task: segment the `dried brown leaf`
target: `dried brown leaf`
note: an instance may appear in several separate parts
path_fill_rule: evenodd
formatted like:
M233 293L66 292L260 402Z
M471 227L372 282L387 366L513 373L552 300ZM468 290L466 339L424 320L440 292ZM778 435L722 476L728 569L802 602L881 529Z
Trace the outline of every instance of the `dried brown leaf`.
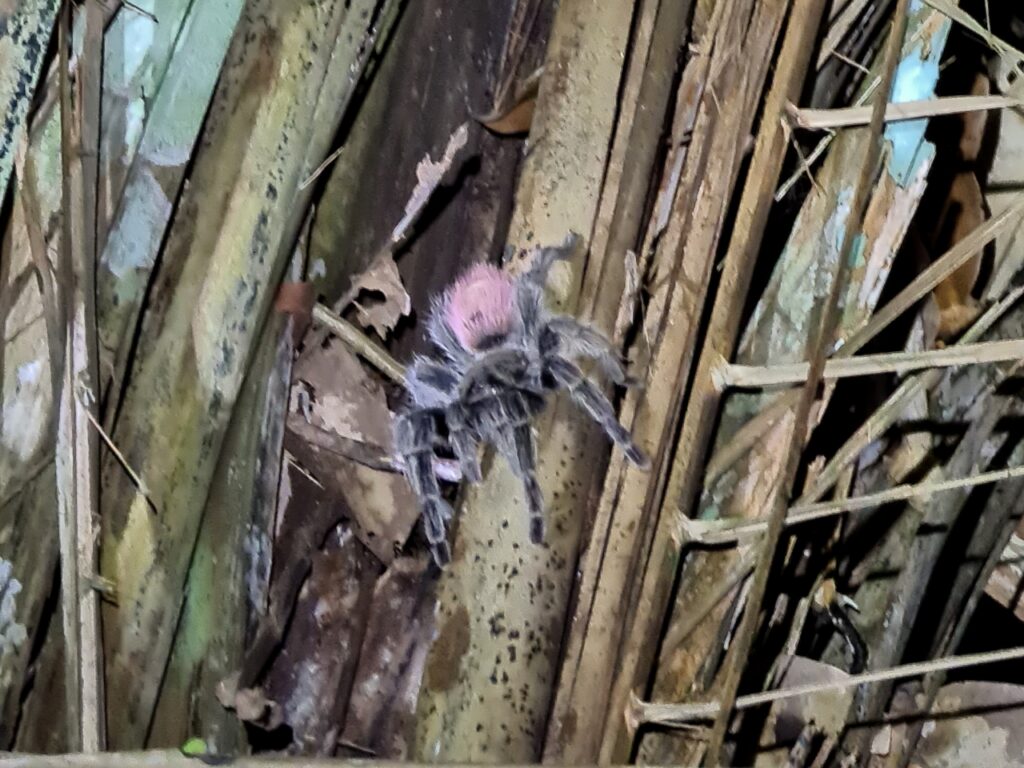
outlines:
M383 255L355 279L349 292L350 300L357 312L359 323L365 327L372 327L381 339L385 339L401 318L408 315L411 310L411 299L405 288L393 258L389 255Z
M294 402L288 417L288 429L294 435L305 440L308 449L298 458L327 488L343 497L357 525L357 534L366 546L387 564L394 558L394 548L404 543L418 518L418 509L415 497L402 476L369 468L321 448L309 433L311 429L326 431L391 452L391 415L381 386L368 376L356 357L342 344L336 341L324 347L316 347L297 361L294 376L306 386L293 390L305 393L309 403Z

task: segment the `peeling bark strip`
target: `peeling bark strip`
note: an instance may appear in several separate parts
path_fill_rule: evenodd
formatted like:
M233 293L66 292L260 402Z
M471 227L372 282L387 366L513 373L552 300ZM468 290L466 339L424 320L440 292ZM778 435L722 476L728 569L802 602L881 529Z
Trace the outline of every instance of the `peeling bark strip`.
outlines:
M13 166L15 153L25 131L25 122L47 49L59 5L59 0L22 0L0 6L0 117L0 200L4 197Z
M161 275L154 286L132 378L126 390L114 438L146 481L159 513L150 511L145 500L111 463L105 469L103 573L118 583L119 606L107 606L104 624L109 687L122 693L109 701L108 717L112 745L141 747L171 647L185 580L216 463L246 367L304 212L298 185L323 158L339 122L352 81L348 58L337 51L363 48L363 35L348 36L345 21L357 18L344 0L255 0L247 4L232 41L193 170L165 249ZM376 13L361 19L365 27L376 23Z
M522 486L501 460L493 461L482 484L468 489L459 518L452 562L439 583L438 637L429 654L419 702L414 758L435 760L536 762L539 758L577 554L583 513L610 446L580 421L561 398L540 423L539 478L548 506L549 534L544 546L530 545ZM569 231L591 234L598 208L617 109L617 95L635 3L630 0L563 0L556 16L531 133L537 139L524 167L509 242L518 248L561 243ZM582 249L552 277L559 310L573 312L579 301L584 253ZM623 283L602 285L601 300L617 304ZM599 260L586 268L601 269Z

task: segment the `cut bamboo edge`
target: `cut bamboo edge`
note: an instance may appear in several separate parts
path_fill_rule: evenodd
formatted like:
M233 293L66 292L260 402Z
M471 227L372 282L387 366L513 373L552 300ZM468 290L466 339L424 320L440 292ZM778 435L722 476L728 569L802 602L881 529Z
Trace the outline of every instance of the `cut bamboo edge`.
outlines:
M813 683L740 696L735 699L734 709L747 709L783 700L824 692L839 691L862 685L914 677L938 671L962 669L1024 658L1024 646L997 651L958 656L953 656L852 675L842 679ZM644 724L690 728L693 722L712 718L719 713L721 706L717 701L672 704L642 701L633 695L626 718L634 729Z
M944 349L919 352L905 352L832 359L826 362L823 376L824 380L893 373L901 375L917 370L1003 362L1024 359L1024 340L1002 340L959 345ZM731 388L763 388L803 383L808 378L809 366L808 362L767 366L750 366L728 363L722 358L712 374L712 380L718 392Z

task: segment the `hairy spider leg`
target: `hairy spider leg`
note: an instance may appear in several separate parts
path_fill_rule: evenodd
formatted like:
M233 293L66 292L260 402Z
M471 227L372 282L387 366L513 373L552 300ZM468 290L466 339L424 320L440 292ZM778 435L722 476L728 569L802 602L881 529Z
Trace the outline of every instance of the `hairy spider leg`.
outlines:
M466 419L465 408L462 403L455 402L446 409L445 418L448 429L448 441L452 450L459 462L463 478L472 483L477 483L483 480L477 454L478 439L473 433Z
M452 509L442 497L433 466L434 448L438 438L436 420L438 413L432 409L418 409L404 414L395 421L395 441L397 450L403 458L404 472L413 490L420 502L424 531L435 561L441 568L451 560L447 540L446 523L452 519Z
M569 316L559 315L550 319L546 327L556 335L562 352L573 357L595 360L608 377L616 384L630 386L639 382L628 375L620 357L606 337L599 332Z
M494 445L508 462L513 472L523 483L529 515L529 534L531 542L538 544L544 541L544 516L545 508L543 494L536 476L536 447L531 424L532 417L542 406L543 400L530 401L529 393L513 390L496 394L482 402L480 433Z
M571 233L562 245L541 248L533 260L529 269L517 282L517 297L524 334L528 338L534 338L539 330L541 321L544 316L544 290L551 267L555 261L569 259L580 239L578 234Z
M638 466L646 469L649 465L649 460L640 448L634 443L630 434L618 421L612 405L595 384L585 377L577 366L565 359L555 356L547 360L547 370L555 381L567 389L570 397L594 419L611 439L622 448L628 459Z

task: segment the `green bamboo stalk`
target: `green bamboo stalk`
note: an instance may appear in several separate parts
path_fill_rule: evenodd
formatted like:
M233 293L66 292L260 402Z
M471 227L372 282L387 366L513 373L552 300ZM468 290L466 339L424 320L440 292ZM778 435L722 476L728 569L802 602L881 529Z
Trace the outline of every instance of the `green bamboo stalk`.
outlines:
M0 19L3 23L3 32L0 36L0 112L3 116L3 126L0 130L0 199L5 195L13 167L15 154L26 130L25 123L47 50L57 11L59 0L19 0L5 5L0 11Z
M165 275L152 295L132 379L127 386L114 438L146 481L158 510L157 514L115 466L105 474L103 572L118 584L119 607L109 609L104 622L110 688L126 692L107 706L112 745L140 745L147 729L170 650L192 552L219 452L258 334L302 218L299 184L325 155L344 108L337 95L348 86L350 73L340 65L337 51L363 42L347 36L348 3L336 0L314 2L256 0L247 4L237 27L185 193L164 250Z

